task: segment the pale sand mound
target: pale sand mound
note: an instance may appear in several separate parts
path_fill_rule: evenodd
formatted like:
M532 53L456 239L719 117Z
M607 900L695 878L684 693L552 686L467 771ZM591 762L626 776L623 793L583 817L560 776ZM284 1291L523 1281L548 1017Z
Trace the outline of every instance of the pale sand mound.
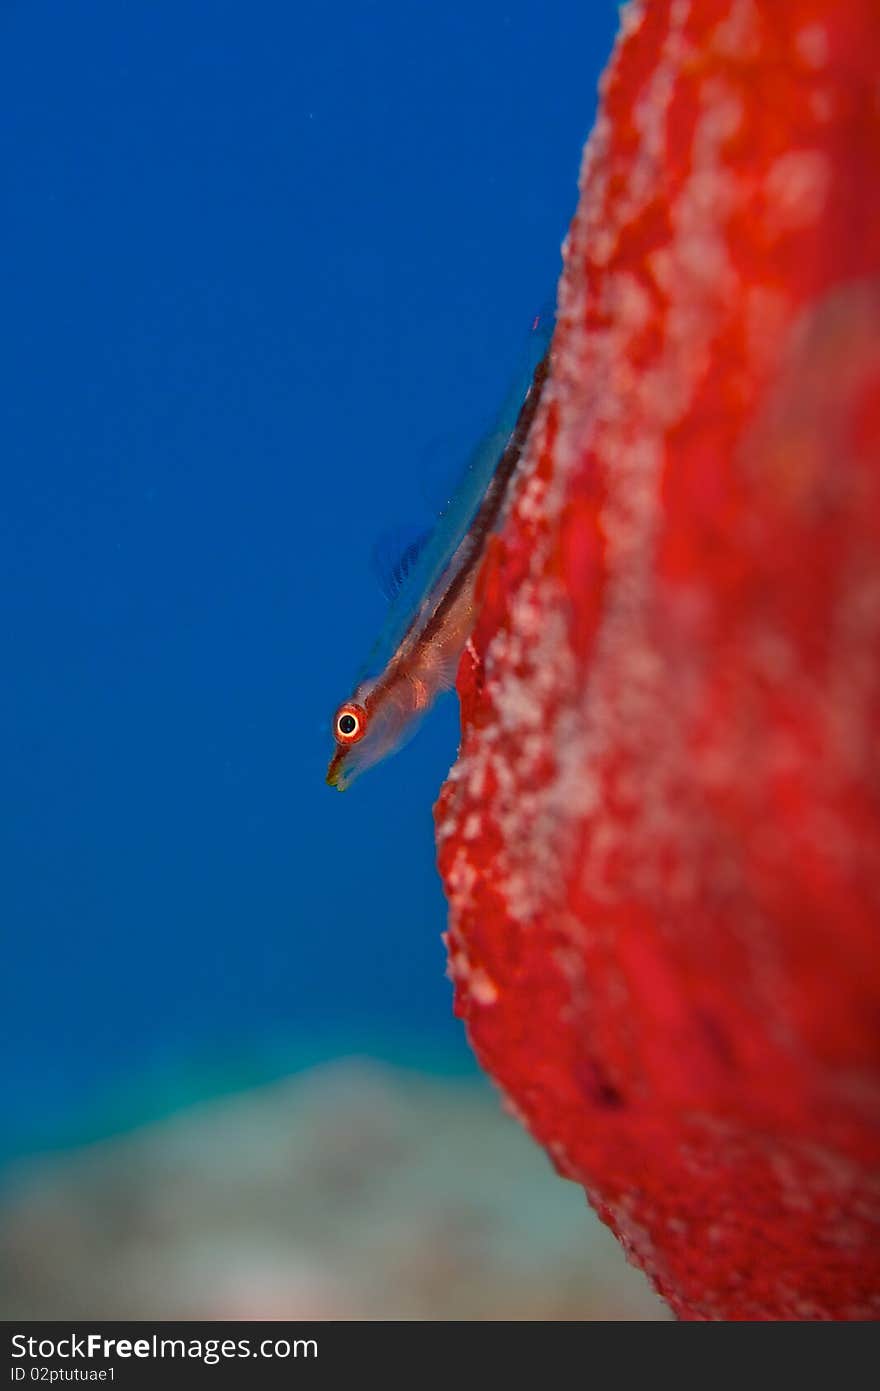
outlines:
M580 1190L556 1177L541 1152L501 1110L497 1098L479 1083L436 1079L357 1061L325 1066L273 1086L200 1106L136 1134L30 1164L11 1178L0 1211L0 1317L10 1318L299 1318L532 1319L664 1318L665 1310L586 1206Z

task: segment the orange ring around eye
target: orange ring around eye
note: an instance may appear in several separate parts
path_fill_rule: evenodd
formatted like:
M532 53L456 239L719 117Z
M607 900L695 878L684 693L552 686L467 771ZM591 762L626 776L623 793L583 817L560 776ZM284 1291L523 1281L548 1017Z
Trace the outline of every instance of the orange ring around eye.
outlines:
M341 746L348 746L356 743L363 738L367 727L367 714L364 707L354 702L347 702L339 707L334 718L333 729L335 739Z

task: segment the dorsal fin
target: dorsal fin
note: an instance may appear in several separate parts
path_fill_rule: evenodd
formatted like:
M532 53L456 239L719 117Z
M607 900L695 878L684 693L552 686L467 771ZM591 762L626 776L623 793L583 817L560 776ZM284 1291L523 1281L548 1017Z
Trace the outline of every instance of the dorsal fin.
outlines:
M393 601L401 590L432 534L431 529L412 527L396 527L379 537L373 549L372 558L373 567L383 592L389 601Z
M474 468L475 455L498 453L502 451L536 367L549 345L555 325L555 292L531 318L511 392L499 419L488 418L473 422L474 428L462 428L457 436L450 434L433 437L422 451L418 463L421 497L432 516L442 518L459 492L468 486L468 476Z
M473 440L476 430L462 431L460 439L451 434L434 436L421 452L418 461L419 489L422 501L431 517L442 517L459 487L473 447Z
M444 488L434 520L415 527L398 528L380 539L373 551L373 568L391 605L390 616L360 675L360 680L375 677L382 671L410 627L419 604L431 594L445 572L479 510L530 392L538 365L547 355L554 327L552 308L533 317L521 367L490 429L464 457L455 491Z

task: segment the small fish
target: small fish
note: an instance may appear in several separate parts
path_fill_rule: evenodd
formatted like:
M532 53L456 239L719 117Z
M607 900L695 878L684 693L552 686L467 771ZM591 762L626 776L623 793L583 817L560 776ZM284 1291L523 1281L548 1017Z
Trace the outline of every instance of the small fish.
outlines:
M551 313L537 317L532 326L526 370L507 400L494 430L475 452L456 496L449 501L433 531L405 549L391 586L395 593L385 633L375 648L366 677L358 682L350 699L340 705L333 719L333 732L337 747L328 768L326 782L344 791L358 775L407 742L439 694L453 687L460 657L475 621L475 585L487 541L501 520L512 479L523 452L549 370L550 346L554 321Z

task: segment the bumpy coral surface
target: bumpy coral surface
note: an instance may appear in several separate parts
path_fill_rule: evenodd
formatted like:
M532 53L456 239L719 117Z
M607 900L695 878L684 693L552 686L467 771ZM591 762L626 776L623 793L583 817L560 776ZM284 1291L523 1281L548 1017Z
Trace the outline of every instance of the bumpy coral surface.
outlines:
M449 957L458 1008L481 1061L563 1174L583 1184L593 1204L682 1318L867 1318L880 1316L880 81L880 9L871 0L655 0L627 7L584 162L580 205L567 242L552 374L509 518L483 569L481 617L459 673L464 741L436 810L440 865L451 905Z

